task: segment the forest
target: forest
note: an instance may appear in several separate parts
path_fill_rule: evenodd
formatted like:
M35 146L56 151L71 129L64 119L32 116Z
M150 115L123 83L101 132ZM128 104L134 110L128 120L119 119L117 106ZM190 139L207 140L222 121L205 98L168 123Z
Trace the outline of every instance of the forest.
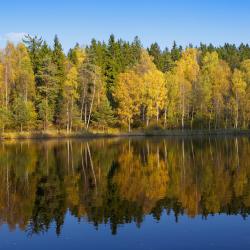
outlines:
M112 34L107 42L99 41L93 39L89 45L85 46L76 45L65 53L58 37L54 38L53 46L49 46L47 42L40 37L27 35L20 44L15 44L8 42L0 52L0 124L1 132L12 131L35 131L62 130L68 133L79 131L115 129L122 131L129 131L139 129L206 129L233 128L248 129L250 124L250 48L248 44L235 45L227 43L222 46L217 46L202 44L196 47L191 44L184 48L174 42L172 47L163 49L155 42L145 49L137 36L132 42L116 39Z

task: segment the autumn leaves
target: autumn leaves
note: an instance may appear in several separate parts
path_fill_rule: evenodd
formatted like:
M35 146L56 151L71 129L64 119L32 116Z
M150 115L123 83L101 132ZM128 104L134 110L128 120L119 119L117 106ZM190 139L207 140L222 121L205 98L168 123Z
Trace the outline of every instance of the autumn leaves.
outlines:
M134 68L119 75L116 91L116 96L118 103L118 114L123 122L127 125L130 131L131 123L140 118L143 126L147 126L151 123L152 124L162 125L169 128L173 127L182 128L205 128L207 129L216 128L240 127L247 128L249 119L248 111L249 107L247 95L249 91L249 76L250 66L247 60L243 61L240 69L236 69L232 72L227 63L219 58L217 52L209 52L202 54L198 49L188 48L182 54L180 60L176 61L175 66L169 71L164 74L156 68L151 58L146 51L142 51L140 62Z
M137 38L131 43L121 40L116 40L112 35L107 44L92 40L91 45L84 48L77 44L66 56L59 41L55 36L53 48L40 38L28 36L24 44L20 43L16 46L10 43L0 52L0 130L47 130L52 129L65 130L69 133L76 131L85 131L91 129L104 130L110 127L128 131L144 128L187 129L248 128L250 119L250 62L247 45L233 48L238 53L237 57L231 53L227 46L216 48L202 45L198 48L189 47L183 49L174 45L171 51L167 50L161 51L157 44L153 44L148 50L144 49Z

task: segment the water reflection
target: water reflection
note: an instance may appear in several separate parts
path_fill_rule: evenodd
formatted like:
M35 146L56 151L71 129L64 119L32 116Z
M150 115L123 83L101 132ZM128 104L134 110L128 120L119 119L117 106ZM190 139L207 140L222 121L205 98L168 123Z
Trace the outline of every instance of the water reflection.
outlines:
M0 147L0 224L8 224L9 228L13 230L17 226L31 235L47 231L52 223L56 223L56 232L59 236L67 211L80 220L87 220L97 228L101 224L105 223L110 225L112 234L116 234L118 226L125 223L135 222L139 227L144 219L145 215L152 215L156 220L160 220L163 213L174 213L177 222L180 215L186 213L190 218L201 214L204 219L210 214L220 213L231 214L240 214L244 219L250 212L250 139L245 137L235 138L222 138L215 137L203 139L199 138L173 139L116 139L110 140L104 139L89 141L72 140L62 141L42 141L1 142Z

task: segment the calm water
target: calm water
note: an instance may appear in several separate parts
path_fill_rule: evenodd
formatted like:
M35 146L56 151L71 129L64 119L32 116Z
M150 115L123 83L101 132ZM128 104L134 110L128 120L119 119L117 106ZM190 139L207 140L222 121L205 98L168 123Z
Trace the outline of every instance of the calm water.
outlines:
M199 138L175 138L119 139L39 141L1 142L0 148L0 249L137 249L250 249L250 222L249 218L250 208L250 137L212 137L203 139Z

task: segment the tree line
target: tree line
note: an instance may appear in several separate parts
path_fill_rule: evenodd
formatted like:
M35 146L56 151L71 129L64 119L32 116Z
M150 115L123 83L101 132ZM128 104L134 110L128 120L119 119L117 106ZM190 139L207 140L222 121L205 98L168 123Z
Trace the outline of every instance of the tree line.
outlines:
M162 50L157 43L153 43L150 47L145 49L137 37L131 42L117 39L112 34L107 43L93 39L89 45L84 47L77 44L65 54L59 39L55 36L52 48L43 39L36 36L32 37L27 35L22 43L15 45L8 42L5 48L0 51L0 126L2 130L35 130L62 129L68 132L92 129L105 129L110 127L122 129L157 127L172 128L197 128L201 129L232 128L248 128L250 120L250 49L248 44L242 44L238 47L233 44L228 44L218 47L202 44L196 47L190 45L184 48L174 43L171 49Z

